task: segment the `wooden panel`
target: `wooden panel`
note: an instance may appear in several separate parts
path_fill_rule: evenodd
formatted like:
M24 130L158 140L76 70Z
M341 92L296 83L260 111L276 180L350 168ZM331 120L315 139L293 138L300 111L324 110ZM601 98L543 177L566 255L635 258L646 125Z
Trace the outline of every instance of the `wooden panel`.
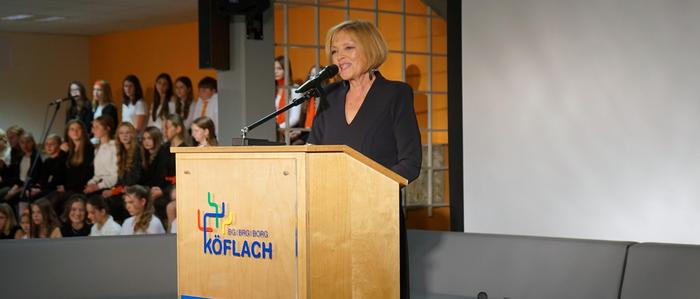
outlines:
M299 146L240 146L200 147L173 147L170 149L172 153L311 153L334 152L342 152L347 154L357 160L372 168L395 181L404 186L409 182L404 178L394 172L346 145L301 145Z
M204 153L200 154L178 154L177 161L178 189L178 230L178 294L216 298L291 298L297 296L297 277L298 267L296 255L297 200L299 193L296 186L304 186L303 182L298 181L298 162L303 158L303 154L247 154ZM224 255L215 255L217 250L214 244L212 252L206 252L204 233L199 230L198 222L204 225L197 211L223 213L223 217L219 220L218 227L215 219L209 219L205 224L214 230L207 235L219 236L220 240L236 240L234 252L245 256L242 242L247 241L255 255L254 241L272 243L272 258L266 258L259 246L257 250L262 258L236 257L230 250ZM267 231L267 237L250 235L230 234L241 229ZM212 204L208 204L208 194L211 195Z
M342 153L327 153L322 155L312 154L307 157L308 166L309 202L308 224L309 292L312 298L399 298L399 236L398 231L399 185L379 172Z

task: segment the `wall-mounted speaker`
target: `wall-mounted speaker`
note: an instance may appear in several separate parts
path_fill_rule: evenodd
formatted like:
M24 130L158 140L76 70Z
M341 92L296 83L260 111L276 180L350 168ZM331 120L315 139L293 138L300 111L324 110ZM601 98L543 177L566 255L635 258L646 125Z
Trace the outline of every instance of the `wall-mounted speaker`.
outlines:
M219 70L229 70L230 66L229 26L230 22L230 18L228 13L224 12L221 8L226 5L227 1L217 0L199 0L198 4L199 18L199 68L211 68Z

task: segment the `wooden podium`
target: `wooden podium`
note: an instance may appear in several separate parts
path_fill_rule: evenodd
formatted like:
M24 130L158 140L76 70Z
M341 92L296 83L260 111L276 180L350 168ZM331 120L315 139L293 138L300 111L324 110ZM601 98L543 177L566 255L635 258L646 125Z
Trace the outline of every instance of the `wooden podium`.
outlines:
M399 298L399 189L407 180L347 146L307 146L212 147L206 148L170 148L177 155L177 236L178 294L180 298Z

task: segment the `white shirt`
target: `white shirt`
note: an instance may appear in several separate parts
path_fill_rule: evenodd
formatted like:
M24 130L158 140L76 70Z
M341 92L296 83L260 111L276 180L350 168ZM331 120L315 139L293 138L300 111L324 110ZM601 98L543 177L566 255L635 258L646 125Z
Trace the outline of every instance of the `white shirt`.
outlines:
M96 227L99 225L95 224L91 227L91 232L89 236L104 236L119 235L121 231L121 226L112 219L114 218L110 215L106 222L103 224L101 228Z
M29 156L23 155L20 164L19 177L22 182L26 182L27 177L29 170L31 166L31 159Z
M4 162L6 167L9 167L11 163L11 152L12 148L8 144L4 152L0 152L0 157Z
M135 217L133 216L126 219L123 224L121 228L121 235L149 234L164 234L165 231L159 219L154 215L153 215L150 222L148 227L145 232L141 231L137 232L134 232L134 225Z
M147 114L146 108L143 100L141 99L135 102L128 105L122 103L122 122L128 122L135 126L136 126L136 120L137 116L142 116Z
M115 140L111 140L106 144L101 144L95 149L94 166L94 176L88 182L88 184L97 184L102 189L113 187L116 183L118 178L117 151Z
M218 93L215 93L208 101L208 102L204 116L211 118L214 123L216 132L220 131L219 130L218 113ZM194 111L192 121L202 116L202 109L205 101L201 98L197 100Z
M160 117L160 113L164 103L160 103L162 104L158 106L156 113L157 116L155 121L154 121L150 112L153 109L149 109L148 120L148 126L154 126L158 128L162 131L163 131L163 123L164 119ZM176 112L176 105L175 101L178 99L173 98L168 103L169 113L171 114L175 114Z
M107 105L98 105L95 110L93 115L93 119L96 119L102 115L102 112L103 108Z
M177 223L176 219L173 219L172 223L171 221L170 232L172 234L176 234L177 232Z
M301 114L301 105L297 105L288 110L287 114L289 121L290 128L296 127L299 122ZM275 98L275 110L277 110L280 106L281 95L278 94ZM301 97L304 95L292 91L293 100ZM279 125L282 129L286 128L286 122ZM287 103L283 104L286 105ZM288 102L291 103L291 101Z

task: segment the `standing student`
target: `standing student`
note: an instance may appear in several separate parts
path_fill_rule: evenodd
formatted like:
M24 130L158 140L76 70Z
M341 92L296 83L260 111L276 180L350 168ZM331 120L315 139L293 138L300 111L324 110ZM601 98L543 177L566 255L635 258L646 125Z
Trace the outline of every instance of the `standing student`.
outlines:
M16 222L14 213L12 207L5 203L0 203L0 239L14 239L16 234L19 229Z
M208 117L204 116L205 117L200 117L194 120L192 126L191 125L193 139L196 141L198 147L217 146L218 144L216 134L215 125L213 121Z
M116 185L110 189L107 189L102 192L102 196L108 201L111 213L117 221L122 222L128 215L123 202L122 196L124 189L128 186L139 183L141 176L141 158L140 149L137 140L137 133L135 128L130 122L124 122L118 126L117 135L117 168L118 177Z
M154 214L154 209L152 203L148 195L148 191L145 187L138 185L134 185L127 188L124 196L125 204L131 216L124 221L121 231L121 235L148 234L161 234L165 233L164 227L159 219Z
M92 105L88 99L85 86L79 81L73 81L69 83L68 95L70 102L69 107L66 112L66 118L65 122L67 123L72 120L77 119L81 121L86 124L90 124L93 119L93 112Z
M93 105L94 111L93 116L93 120L95 120L99 117L105 115L111 117L113 124L119 119L117 114L117 110L113 102L113 96L110 84L105 80L99 80L94 83L93 89ZM111 129L111 135L114 135L116 128L114 125ZM95 138L92 142L96 144L99 141ZM85 123L85 125L90 125L89 123Z
M104 236L119 235L121 232L121 226L114 221L113 217L109 214L107 204L103 198L99 196L93 196L88 199L86 206L88 217L93 224L89 236Z
M198 85L199 98L195 106L195 110L193 115L193 119L201 117L209 117L213 122L215 126L219 127L218 116L218 97L217 80L208 76L201 79Z
M412 182L420 173L422 155L420 133L413 105L413 91L407 83L386 80L377 70L387 58L388 52L385 40L374 25L366 21L351 20L340 23L329 30L326 41L326 52L329 62L340 66L339 76L342 80L326 87L326 96L315 118L309 140L310 144L338 144L347 145ZM408 261L405 224L403 210L399 208L400 214L400 289L402 298L409 298Z
M112 129L114 126L113 120L107 115L98 117L94 120L92 129L94 137L98 138L99 142L96 146L94 164L94 176L88 182L83 191L86 194L88 194L102 190L111 188L116 184L118 177L117 154L116 144L112 137Z
M50 202L46 198L41 198L31 204L31 216L33 225L31 228L31 238L60 238L62 237L60 229L61 224L52 207Z
M62 216L63 225L61 228L61 235L64 237L70 237L89 236L92 227L87 223L86 212L86 200L84 194L73 194L67 202L66 207Z
M286 72L291 82L293 80L292 73L291 64L285 56L277 56L274 61L275 94L275 108L278 110L287 105L285 72ZM276 118L277 130L277 137L278 141L283 141L288 122L289 128L297 127L300 119L301 111L301 107L298 105L291 108L288 113L279 114ZM292 91L293 98L296 98L302 96ZM296 85L290 84L292 90L296 89ZM285 65L289 65L289 69L285 69ZM300 136L297 133L295 137ZM286 118L288 114L289 119Z
M174 96L172 80L169 74L165 73L160 73L156 79L154 90L154 95L148 119L148 126L154 126L161 130L162 130L162 123L167 116L176 111L176 103L177 101Z
M122 120L121 121L122 123L127 122L131 123L135 128L137 132L141 132L145 127L148 112L144 103L142 86L138 78L135 75L131 74L126 76L123 82Z
M192 83L189 77L182 76L175 79L175 94L177 98L176 113L182 118L184 122L185 128L189 128L189 126L193 120L194 110L196 104L194 100L193 89Z

